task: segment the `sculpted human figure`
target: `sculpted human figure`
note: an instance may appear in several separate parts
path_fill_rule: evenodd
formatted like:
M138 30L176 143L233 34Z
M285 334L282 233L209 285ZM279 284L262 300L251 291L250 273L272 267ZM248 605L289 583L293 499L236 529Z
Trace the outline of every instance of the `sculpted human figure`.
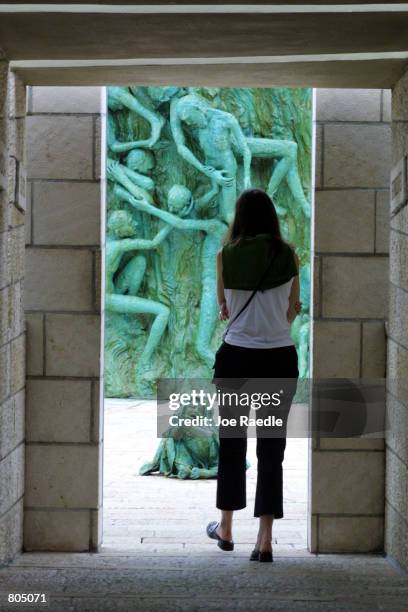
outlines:
M309 322L310 318L310 263L302 266L300 273L300 285L302 300L302 309L299 315L292 324L292 337L298 347L298 366L300 378L308 378L308 370L309 338L309 330L310 326Z
M280 158L271 175L267 189L268 194L273 198L281 182L285 178L295 200L301 207L306 217L310 217L310 205L304 194L299 175L297 159L298 149L297 143L292 141L252 137L245 137L237 120L232 114L212 107L204 98L195 94L189 94L172 101L170 118L172 132L179 154L200 171L222 187L220 207L220 217L228 223L232 220L236 198L236 179L237 165L234 150L243 158L244 168L244 188L250 187L250 167L252 157L268 159ZM201 162L186 145L182 125L184 121L196 133L196 137L204 154L205 164ZM282 216L287 213L286 209L281 208L277 210Z
M250 179L251 154L246 139L236 118L230 113L214 108L201 96L192 93L179 98L173 99L171 103L170 118L171 129L178 153L189 163L211 180L213 189L218 185L221 189L219 215L224 222L229 223L233 217L237 191L236 181L237 163L233 149L233 145L237 148L243 159L244 167L244 188L250 187ZM204 154L204 163L199 160L187 146L183 128L183 123L190 127Z
M148 383L144 383L149 376L151 358L158 345L167 325L170 310L164 304L137 296L146 268L146 259L142 254L138 254L128 262L114 282L114 277L120 265L122 258L125 253L156 248L167 236L171 230L171 226L164 226L151 241L140 238L135 238L136 230L136 224L132 217L131 213L125 210L116 210L111 213L108 219L107 228L106 255L106 288L105 303L106 309L112 312L123 314L153 314L155 318L150 330L148 339L139 358L135 374L136 387L143 397L147 396L152 392Z
M111 111L117 111L126 108L146 119L150 125L151 129L151 133L149 138L142 140L126 142L121 142L117 140L114 120L112 113L108 113L108 119L107 142L109 149L115 153L122 153L138 147L151 148L158 141L160 134L166 120L158 113L154 112L141 103L138 99L127 87L112 86L108 88L108 106Z
M201 208L208 206L216 195L218 190L216 186L195 202L191 193L187 188L181 185L173 185L168 194L168 208L177 214L157 208L152 205L135 190L131 182L120 164L114 163L108 167L108 175L116 181L115 192L116 197L130 204L139 210L148 213L161 219L171 226L182 230L195 231L203 231L206 235L203 242L201 257L201 290L200 311L196 342L196 349L198 354L207 366L211 369L214 358L214 352L211 347L211 342L218 316L218 309L216 297L216 256L228 226L217 219L201 219L181 218L180 212L190 207L192 203Z

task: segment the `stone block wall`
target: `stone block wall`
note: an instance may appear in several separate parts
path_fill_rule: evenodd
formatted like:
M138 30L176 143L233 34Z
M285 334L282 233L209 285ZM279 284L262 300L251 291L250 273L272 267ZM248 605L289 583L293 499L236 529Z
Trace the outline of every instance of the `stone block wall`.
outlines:
M385 548L387 553L408 570L408 200L407 195L401 207L391 214L390 227L390 294L389 317L387 389L387 409L389 425L386 442L386 483ZM404 74L392 92L392 159L393 165L397 164L403 156L408 156L408 73Z
M390 92L378 90L356 90L320 89L316 92L316 178L314 239L315 243L314 274L312 362L314 378L383 378L385 374L386 352L385 321L387 317L388 291L389 179L391 151ZM310 510L312 517L309 545L314 552L363 552L383 550L384 508L384 443L382 439L323 438L312 440Z
M7 61L0 61L0 564L7 562L21 550L22 542L24 477L24 432L25 336L22 300L24 269L24 223L26 203L26 192L24 148L25 118L25 89L20 80L8 71Z
M101 87L36 87L29 89L27 124L27 167L30 190L29 213L26 229L26 273L25 306L27 323L26 484L24 527L24 546L26 550L84 551L97 549L101 540L101 447L102 443L101 404L101 348L102 344L101 299L101 256L102 252L100 158L99 148L101 112Z

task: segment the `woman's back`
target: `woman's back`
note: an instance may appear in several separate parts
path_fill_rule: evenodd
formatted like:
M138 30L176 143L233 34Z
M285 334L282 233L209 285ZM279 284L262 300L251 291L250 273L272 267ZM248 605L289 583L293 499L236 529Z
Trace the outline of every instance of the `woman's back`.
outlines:
M228 344L250 348L274 348L294 345L290 333L290 325L287 318L287 314L289 302L289 297L293 281L293 277L287 282L276 287L257 292L249 304L238 318L232 324L224 339ZM253 292L248 290L224 288L230 320L233 320Z

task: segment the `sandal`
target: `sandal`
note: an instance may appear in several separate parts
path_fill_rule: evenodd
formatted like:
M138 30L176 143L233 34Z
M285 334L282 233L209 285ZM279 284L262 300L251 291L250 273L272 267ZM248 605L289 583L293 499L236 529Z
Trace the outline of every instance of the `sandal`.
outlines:
M266 551L262 552L255 548L254 548L250 556L250 561L271 562L273 562L273 553L268 551Z
M219 535L215 532L219 524L217 521L212 521L207 525L206 530L207 535L211 539L217 540L217 544L220 549L224 551L232 551L234 548L234 542L229 540L225 540L221 539Z

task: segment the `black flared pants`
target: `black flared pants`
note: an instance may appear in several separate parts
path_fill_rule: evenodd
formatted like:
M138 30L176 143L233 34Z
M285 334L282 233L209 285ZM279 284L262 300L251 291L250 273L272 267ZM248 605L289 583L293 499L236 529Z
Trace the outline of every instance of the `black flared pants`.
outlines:
M240 379L249 381L252 391L265 391L266 379L272 379L284 391L278 413L286 423L291 403L296 390L296 383L298 376L298 359L295 347L290 346L267 349L259 349L234 346L224 342L217 352L214 367L214 381L219 392L226 390L231 391ZM275 518L283 518L283 492L282 465L286 443L286 426L280 432L269 435L267 428L257 428L257 448L258 470L254 514L257 517L264 514L273 514ZM245 427L238 427L234 433L228 428L220 427L220 442L216 502L217 508L223 510L238 510L246 507L246 462L247 440ZM227 408L220 406L220 416L230 416L234 411L233 405ZM240 413L250 411L239 406L235 412ZM257 416L266 415L265 411L259 410Z

